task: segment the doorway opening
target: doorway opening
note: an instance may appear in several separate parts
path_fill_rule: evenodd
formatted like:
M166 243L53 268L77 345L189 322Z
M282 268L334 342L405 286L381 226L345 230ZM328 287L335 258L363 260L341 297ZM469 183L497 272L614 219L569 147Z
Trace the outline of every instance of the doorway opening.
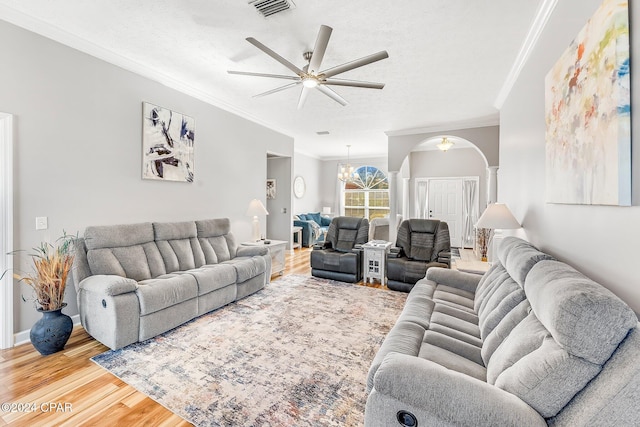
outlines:
M12 347L14 343L13 332L13 276L12 272L13 264L12 256L7 254L13 250L13 130L13 115L0 112L0 243L0 275L2 275L0 282L0 348L4 349Z

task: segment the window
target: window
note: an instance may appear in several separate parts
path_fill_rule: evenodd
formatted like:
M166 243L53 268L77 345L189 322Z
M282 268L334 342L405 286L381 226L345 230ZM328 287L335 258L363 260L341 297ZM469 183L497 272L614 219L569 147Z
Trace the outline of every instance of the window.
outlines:
M361 166L356 171L357 177L352 181L345 183L344 192L344 199L345 215L355 217L364 217L370 219L385 217L389 215L389 187L387 178L385 174L377 168L370 166Z

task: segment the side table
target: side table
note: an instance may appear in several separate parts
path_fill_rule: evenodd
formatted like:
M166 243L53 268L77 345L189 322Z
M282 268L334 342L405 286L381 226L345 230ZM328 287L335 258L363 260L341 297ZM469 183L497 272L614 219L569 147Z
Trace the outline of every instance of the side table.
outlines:
M382 285L386 285L386 263L387 255L393 243L379 240L374 240L362 245L363 251L363 272L364 282L373 282L373 279L378 279Z
M294 236L292 245L292 249L301 248L302 246L302 227L298 226L293 226L292 231L293 229L293 236Z
M277 273L283 275L285 267L285 255L286 247L288 242L284 241L276 240L270 240L270 244L265 244L265 239L257 242L243 242L242 245L249 246L260 246L264 247L268 249L271 257L271 271L270 275L272 276Z

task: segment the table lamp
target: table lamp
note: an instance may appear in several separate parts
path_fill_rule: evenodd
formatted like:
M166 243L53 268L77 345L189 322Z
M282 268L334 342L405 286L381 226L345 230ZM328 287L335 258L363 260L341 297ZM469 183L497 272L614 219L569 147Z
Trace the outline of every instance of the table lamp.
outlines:
M491 229L488 245L488 262L495 262L497 246L502 239L501 229L514 229L521 228L520 224L513 215L505 203L495 203L488 206L478 220L476 224L477 228Z
M261 215L268 215L268 212L261 201L257 199L253 199L250 203L246 215L249 216L253 216L252 227L252 238L255 242L260 240L260 224L258 216Z

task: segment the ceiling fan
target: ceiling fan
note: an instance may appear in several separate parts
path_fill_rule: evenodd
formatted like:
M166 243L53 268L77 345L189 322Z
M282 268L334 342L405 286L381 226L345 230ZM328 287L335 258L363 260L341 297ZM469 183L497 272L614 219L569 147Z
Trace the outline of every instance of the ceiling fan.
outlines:
M341 79L333 78L334 76L383 59L388 58L388 53L383 51L328 69L320 71L320 67L332 32L332 28L321 24L313 52L304 52L303 57L308 63L301 69L252 37L248 37L246 40L293 72L295 76L237 71L228 71L229 74L243 75L291 80L293 82L254 96L259 97L271 94L303 84L298 103L298 109L302 108L310 91L315 88L343 106L347 105L347 101L327 86L343 86L380 89L384 88L384 83L378 83Z

